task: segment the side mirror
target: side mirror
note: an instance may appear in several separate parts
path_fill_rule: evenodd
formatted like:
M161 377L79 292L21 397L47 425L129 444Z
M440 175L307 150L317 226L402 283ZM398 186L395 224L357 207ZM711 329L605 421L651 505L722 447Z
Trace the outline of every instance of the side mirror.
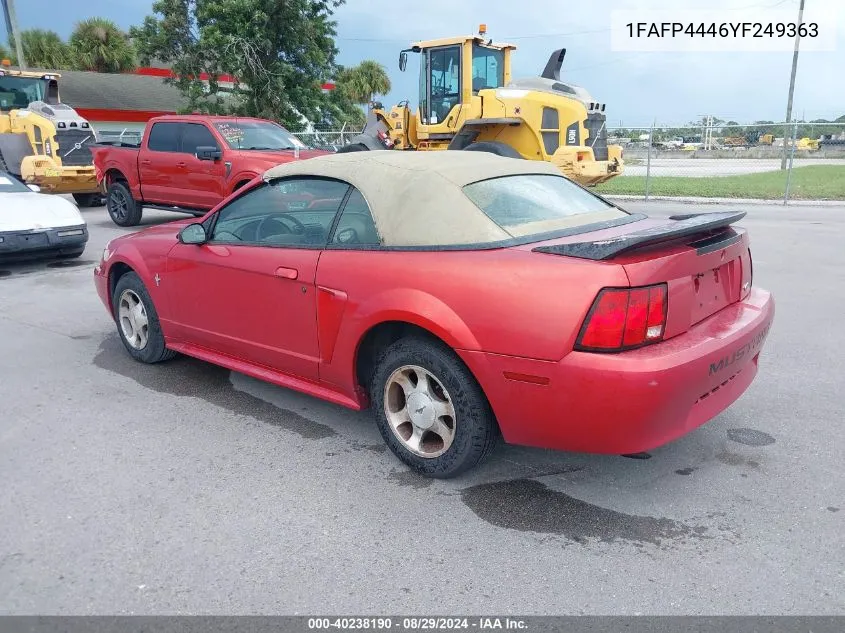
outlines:
M407 66L407 62L408 58L407 53L403 51L403 52L400 53L399 62L399 67L400 71L404 72Z
M222 152L217 146L200 146L196 148L196 157L200 160L205 160L214 161L222 158Z
M36 193L40 193L41 189L38 185L32 184L28 184L27 187L32 191Z
M207 240L205 229L201 223L194 223L185 227L178 233L178 241L184 244L199 245L204 244Z

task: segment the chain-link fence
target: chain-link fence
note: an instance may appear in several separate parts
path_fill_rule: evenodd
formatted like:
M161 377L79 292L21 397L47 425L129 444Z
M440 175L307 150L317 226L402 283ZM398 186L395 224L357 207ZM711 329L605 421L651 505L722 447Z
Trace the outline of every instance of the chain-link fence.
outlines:
M608 127L608 143L622 145L625 164L623 174L597 187L601 193L644 197L693 197L779 200L783 202L806 200L845 200L845 123L764 123L744 124L716 121L709 117L699 126L653 126L642 128Z
M782 202L808 200L845 200L845 123L761 122L746 124L706 117L700 125L631 127L607 126L608 143L622 145L625 166L622 174L597 187L597 191L609 195L624 195L638 197L692 197L778 200ZM334 150L348 143L358 130L340 129L295 133L308 146Z
M700 125L631 127L607 126L607 143L622 145L625 165L622 173L596 188L599 193L647 198L654 197L687 197L777 200L783 202L809 200L845 200L845 123L778 123L760 122L749 124L719 121L707 116ZM346 126L339 129L312 128L295 134L306 146L333 151L349 143L361 130ZM99 141L136 144L140 142L142 132L126 129L99 130Z

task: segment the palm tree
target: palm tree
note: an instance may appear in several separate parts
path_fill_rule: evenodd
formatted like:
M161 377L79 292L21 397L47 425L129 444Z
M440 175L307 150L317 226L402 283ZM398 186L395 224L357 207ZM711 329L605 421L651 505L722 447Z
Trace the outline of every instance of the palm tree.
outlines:
M24 58L29 66L50 69L58 69L67 68L70 62L69 48L57 33L53 31L38 29L28 29L21 32L21 41ZM15 46L14 41L10 41L10 45L13 50Z
M351 101L357 104L367 104L373 101L376 95L385 95L391 90L391 83L385 67L377 62L370 60L365 60L356 66L342 70L337 81L338 88L344 92Z
M136 65L136 54L133 46L124 32L112 21L102 18L91 18L77 24L70 38L70 46L72 50L75 64L78 69L101 72L121 72L134 69Z

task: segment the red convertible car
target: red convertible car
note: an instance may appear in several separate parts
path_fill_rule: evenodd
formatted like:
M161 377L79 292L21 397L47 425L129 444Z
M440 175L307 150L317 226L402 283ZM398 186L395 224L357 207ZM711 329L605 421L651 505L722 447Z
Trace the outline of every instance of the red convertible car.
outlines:
M272 168L201 218L160 225L110 241L95 272L96 289L113 318L128 353L141 362L154 363L182 353L354 409L372 408L383 439L402 462L430 477L451 477L472 467L489 453L500 435L510 443L586 452L624 454L645 451L687 434L731 405L752 382L775 309L770 293L752 286L752 263L747 232L732 225L744 214L710 213L655 219L625 211L569 181L552 164L465 152L369 152L324 156Z

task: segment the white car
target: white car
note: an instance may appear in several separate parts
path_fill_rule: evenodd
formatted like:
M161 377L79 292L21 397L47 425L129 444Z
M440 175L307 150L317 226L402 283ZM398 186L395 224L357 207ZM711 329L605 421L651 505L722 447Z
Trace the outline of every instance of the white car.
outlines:
M88 232L85 221L75 205L63 197L39 193L38 186L26 186L6 172L0 171L0 259L41 256L48 257L78 257L83 253L88 239Z

